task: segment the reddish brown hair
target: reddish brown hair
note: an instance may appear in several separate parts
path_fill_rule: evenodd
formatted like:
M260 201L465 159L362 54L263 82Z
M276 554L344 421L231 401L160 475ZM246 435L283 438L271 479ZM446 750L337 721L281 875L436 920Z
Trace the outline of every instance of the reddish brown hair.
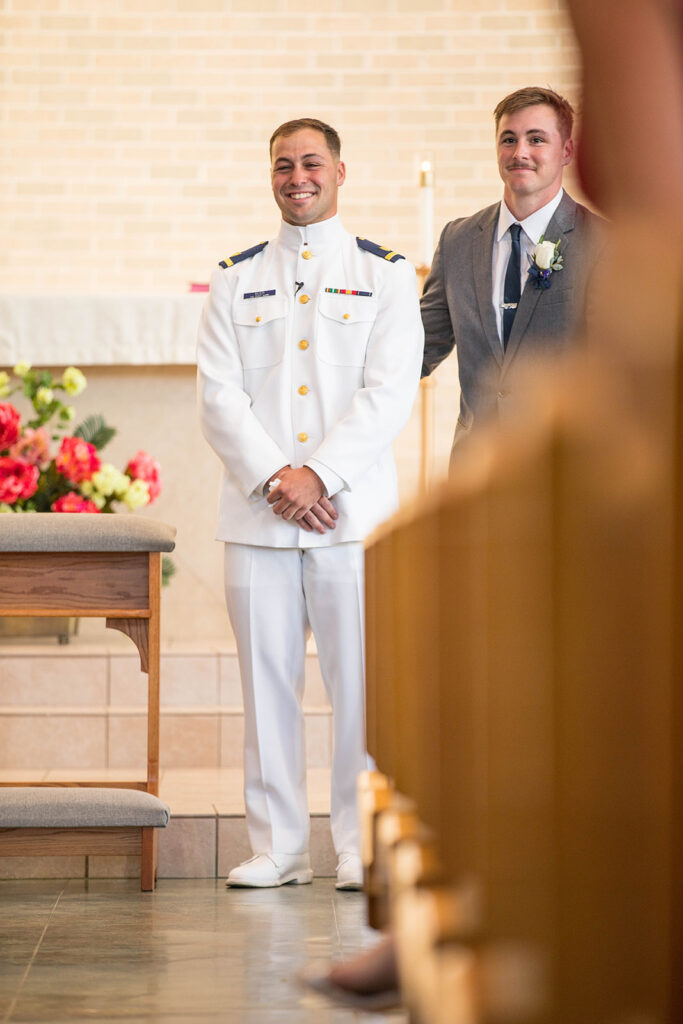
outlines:
M497 134L501 118L505 115L514 113L531 106L543 104L550 106L555 112L561 137L565 141L571 137L573 127L574 111L570 103L563 97L553 90L540 87L525 87L510 94L498 103L494 111L495 126Z

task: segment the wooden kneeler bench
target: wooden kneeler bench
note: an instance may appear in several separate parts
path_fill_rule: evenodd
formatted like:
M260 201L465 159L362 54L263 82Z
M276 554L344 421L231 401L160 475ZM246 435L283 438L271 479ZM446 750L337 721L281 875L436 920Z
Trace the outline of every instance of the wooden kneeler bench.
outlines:
M108 626L129 635L138 649L142 671L148 675L148 726L146 778L137 781L33 783L0 783L0 856L140 855L142 891L154 890L157 858L156 829L168 825L169 808L158 798L161 554L174 549L175 529L158 521L126 515L37 513L0 515L0 616L102 617Z

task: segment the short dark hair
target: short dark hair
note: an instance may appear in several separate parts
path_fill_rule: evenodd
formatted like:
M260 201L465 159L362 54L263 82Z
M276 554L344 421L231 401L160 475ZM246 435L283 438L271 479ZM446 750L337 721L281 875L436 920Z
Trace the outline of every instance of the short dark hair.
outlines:
M300 118L282 123L272 134L269 145L269 152L272 157L272 149L275 141L279 136L287 137L305 129L310 129L318 131L324 136L328 149L335 159L339 161L341 148L341 139L336 130L324 122L315 118Z
M539 87L525 87L510 94L498 103L494 111L495 126L497 132L501 118L505 115L517 112L530 106L545 104L551 107L555 112L560 133L564 141L571 138L573 126L574 111L571 105L567 100L552 89Z

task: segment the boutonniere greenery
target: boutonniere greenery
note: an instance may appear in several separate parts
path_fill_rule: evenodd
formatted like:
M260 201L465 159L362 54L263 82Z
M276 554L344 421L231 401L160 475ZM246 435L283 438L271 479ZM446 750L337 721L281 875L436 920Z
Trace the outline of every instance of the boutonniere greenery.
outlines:
M544 241L542 236L529 257L531 265L528 271L529 278L534 282L535 287L545 289L551 288L552 273L563 270L563 258L559 253L560 239L556 242Z

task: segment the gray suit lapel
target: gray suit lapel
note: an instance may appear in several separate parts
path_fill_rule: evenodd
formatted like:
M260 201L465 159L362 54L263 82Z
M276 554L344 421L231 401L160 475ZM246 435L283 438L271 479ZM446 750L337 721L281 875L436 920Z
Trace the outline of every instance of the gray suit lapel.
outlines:
M510 334L504 360L506 365L515 354L526 331L543 291L535 286L530 280L524 288ZM561 240L560 252L564 257L570 247L571 233L574 227L576 203L565 193L544 234L544 239L554 241Z
M494 233L498 218L499 204L490 209L479 225L480 230L474 240L472 253L475 288L482 324L487 341L498 364L502 365L503 353L498 334L495 314L492 301L492 254Z

